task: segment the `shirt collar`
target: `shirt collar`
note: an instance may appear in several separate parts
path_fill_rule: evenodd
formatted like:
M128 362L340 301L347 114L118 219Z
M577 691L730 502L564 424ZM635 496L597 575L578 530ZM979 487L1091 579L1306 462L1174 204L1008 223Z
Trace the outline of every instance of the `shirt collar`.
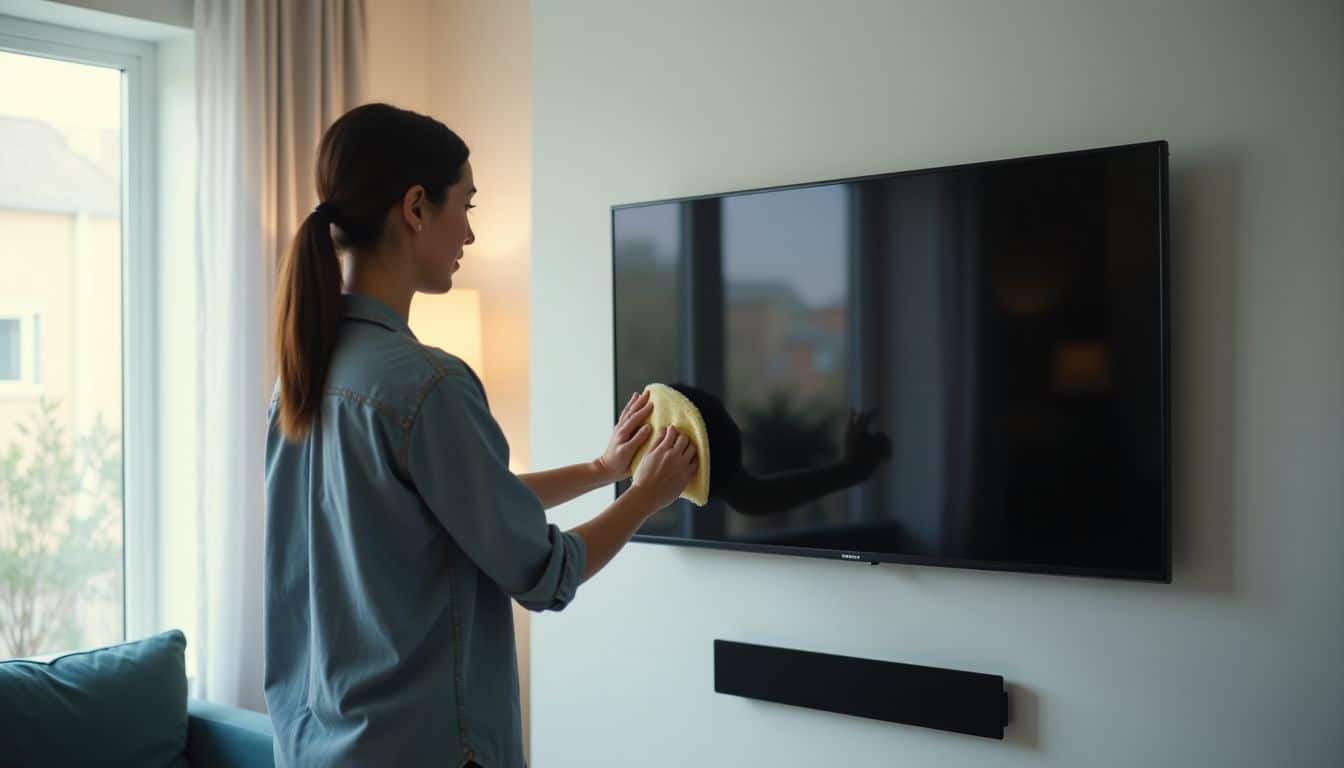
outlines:
M415 335L404 320L389 306L377 299L363 294L345 293L342 297L343 317L377 324L395 332L403 333L414 339Z

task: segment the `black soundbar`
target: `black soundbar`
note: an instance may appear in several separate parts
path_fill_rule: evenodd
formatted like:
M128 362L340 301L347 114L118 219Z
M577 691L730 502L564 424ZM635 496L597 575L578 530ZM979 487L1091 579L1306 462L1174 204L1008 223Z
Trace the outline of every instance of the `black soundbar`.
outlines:
M715 692L808 708L1003 740L1008 718L1008 703L1002 676L787 649L715 639L714 644Z

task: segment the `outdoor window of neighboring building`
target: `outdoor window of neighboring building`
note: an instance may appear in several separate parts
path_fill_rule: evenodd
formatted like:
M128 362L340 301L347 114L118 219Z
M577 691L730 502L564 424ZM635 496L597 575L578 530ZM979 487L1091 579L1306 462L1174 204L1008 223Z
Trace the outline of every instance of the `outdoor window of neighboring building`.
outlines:
M0 301L0 396L36 396L40 394L41 374L41 316L35 311L17 308L12 302Z
M0 204L0 422L0 625L0 658L33 657L123 641L129 633L143 634L158 590L153 577L157 511L152 460L157 431L154 381L158 338L150 313L156 281L153 136L157 109L152 93L156 49L143 42L0 16Z

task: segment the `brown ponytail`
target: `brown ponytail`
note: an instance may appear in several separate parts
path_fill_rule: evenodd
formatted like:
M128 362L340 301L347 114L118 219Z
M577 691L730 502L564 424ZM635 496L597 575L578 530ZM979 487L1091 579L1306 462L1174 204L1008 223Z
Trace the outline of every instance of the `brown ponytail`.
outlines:
M321 205L304 220L281 267L277 292L275 337L280 393L278 416L281 430L288 440L300 440L316 426L341 316L342 276L336 249L371 248L380 240L386 215L412 185L424 186L429 202L441 205L449 187L460 180L469 151L464 142L443 124L426 116L384 104L369 104L349 111L328 128L319 147L316 171L317 190Z
M314 212L303 222L282 265L278 287L277 327L276 338L280 386L279 420L282 431L291 441L307 434L315 420L339 322L342 283L341 270L326 216Z

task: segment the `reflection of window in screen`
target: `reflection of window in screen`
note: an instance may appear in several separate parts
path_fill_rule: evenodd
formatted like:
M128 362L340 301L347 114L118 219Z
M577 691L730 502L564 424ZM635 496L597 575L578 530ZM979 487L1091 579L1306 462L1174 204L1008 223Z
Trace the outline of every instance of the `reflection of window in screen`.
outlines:
M743 429L744 463L752 471L768 474L835 460L846 406L846 337L848 296L847 217L845 190L839 185L732 197L724 200L722 220L725 291L725 402ZM757 526L801 525L843 519L843 495L836 494L782 516L754 520L735 515L728 521L733 532L745 532Z
M614 227L616 346L618 375L615 407L623 406L631 393L640 391L650 382L671 383L680 379L680 337L679 262L681 255L679 204L669 203L622 209L615 214ZM640 531L650 535L677 535L681 522L679 505L673 505L654 514Z
M615 218L614 245L616 262L616 338L619 376L617 396L622 405L630 394L641 390L650 382L671 383L679 378L679 342L678 261L680 247L678 208L677 204L662 204L621 210Z

